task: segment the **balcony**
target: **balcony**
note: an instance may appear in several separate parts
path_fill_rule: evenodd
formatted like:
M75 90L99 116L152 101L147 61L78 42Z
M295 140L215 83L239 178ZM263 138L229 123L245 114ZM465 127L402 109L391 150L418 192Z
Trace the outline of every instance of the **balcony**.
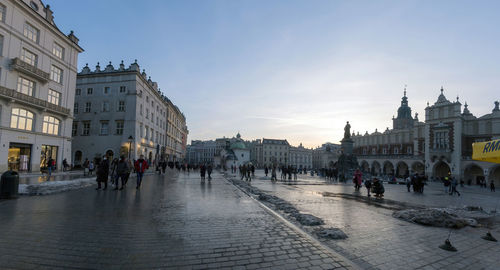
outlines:
M14 89L10 89L0 86L0 97L1 97L23 104L34 107L67 117L70 115L70 109L57 105L48 102L48 101L40 99L18 92Z
M25 62L18 58L14 58L13 60L12 58L11 65L12 69L13 69L26 74L39 80L40 82L45 83L49 80L50 76L50 74L40 69Z

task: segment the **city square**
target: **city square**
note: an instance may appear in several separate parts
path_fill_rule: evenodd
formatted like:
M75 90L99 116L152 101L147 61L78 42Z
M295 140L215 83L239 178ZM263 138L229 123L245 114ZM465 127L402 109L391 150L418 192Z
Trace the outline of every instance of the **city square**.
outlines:
M500 118L498 33L498 1L337 1L274 0L270 1L98 0L0 0L0 269L499 269L500 203Z

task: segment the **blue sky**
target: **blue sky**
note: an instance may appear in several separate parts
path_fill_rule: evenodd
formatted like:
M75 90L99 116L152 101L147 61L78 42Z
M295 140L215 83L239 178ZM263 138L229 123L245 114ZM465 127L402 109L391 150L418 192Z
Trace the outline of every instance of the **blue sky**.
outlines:
M499 1L233 1L89 0L85 1L44 0L53 9L56 23L65 34L73 29L85 51L79 58L79 68L88 63L93 68L99 60L102 67L110 61L117 65L124 59L126 66L137 58L141 67L179 107L187 117L190 140L232 136L239 131L245 139L262 138L285 138L295 146L301 142L308 147L315 147L327 141L337 142L342 138L345 121L349 120L354 131L363 133L392 126L391 118L396 113L406 83L410 106L423 122L426 103L436 101L442 85L449 100L467 101L470 110L476 117L491 112L494 100L500 100L500 30Z

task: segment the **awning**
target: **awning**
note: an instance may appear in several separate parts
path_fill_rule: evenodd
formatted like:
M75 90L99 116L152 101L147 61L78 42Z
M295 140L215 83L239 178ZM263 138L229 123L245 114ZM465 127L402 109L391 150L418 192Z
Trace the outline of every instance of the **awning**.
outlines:
M498 140L489 141L483 142L473 143L473 152L472 159L474 160L490 162L495 163L500 163L500 139Z

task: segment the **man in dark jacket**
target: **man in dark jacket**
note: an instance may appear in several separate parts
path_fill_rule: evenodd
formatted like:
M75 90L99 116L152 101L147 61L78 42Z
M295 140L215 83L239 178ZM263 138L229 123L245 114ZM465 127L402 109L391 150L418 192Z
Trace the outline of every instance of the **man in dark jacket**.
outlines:
M96 180L98 184L98 187L95 189L97 190L101 189L101 184L103 181L104 185L103 191L107 189L107 184L109 172L109 163L106 157L107 156L104 156L102 161L96 161L97 166L97 170L96 174L97 176Z
M122 155L119 160L116 167L115 180L116 186L114 190L123 190L123 189L125 186L128 174L129 174L129 169L127 161L126 161L124 156ZM117 188L119 187L119 181L118 181L121 177L121 181L122 185L121 188Z

